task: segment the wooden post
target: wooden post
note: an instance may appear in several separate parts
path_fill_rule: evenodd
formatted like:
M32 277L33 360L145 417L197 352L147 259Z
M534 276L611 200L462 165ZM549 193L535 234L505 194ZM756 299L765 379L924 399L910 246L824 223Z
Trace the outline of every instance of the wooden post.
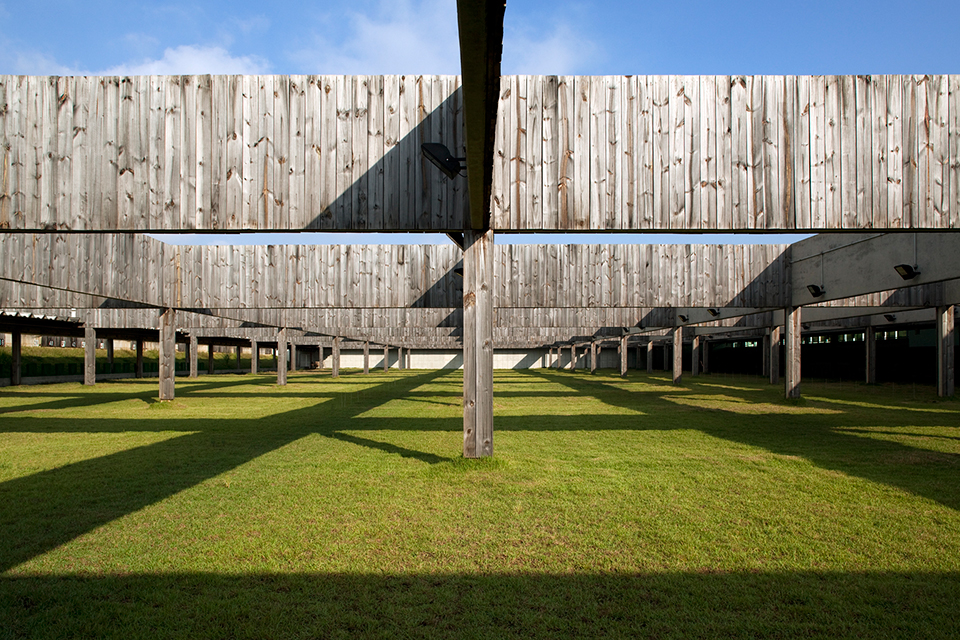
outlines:
M591 373L595 373L597 366L597 343L594 341L590 343L590 369Z
M369 341L365 341L363 348L363 374L369 374Z
M786 307L785 312L785 338L786 354L785 373L786 383L785 394L787 398L800 398L801 366L801 307Z
M398 369L403 370L405 369L404 362L404 350L403 346L399 346L397 351L398 355Z
M276 354L277 353L277 383L280 387L287 384L287 331L285 327L278 330Z
M673 361L672 365L673 375L673 384L678 385L682 383L682 327L676 327L673 331Z
M144 378L143 361L143 355L144 347L142 339L136 339L136 357L135 376L138 380Z
M295 343L291 342L290 345L290 371L294 373L297 369L297 347Z
M664 342L663 346L662 361L662 369L665 371L670 371L672 368L671 358L670 357L671 353L670 344Z
M570 350L570 363L569 368L571 371L576 369L576 345L571 343Z
M710 350L709 346L710 344L708 340L704 338L702 346L702 374L709 374L709 354Z
M175 333L175 310L171 308L165 308L159 316L159 334L159 400L164 401L174 400L175 395L175 356L176 352Z
M648 373L653 373L653 355L654 345L652 340L649 340L646 345L646 369Z
M628 335L621 336L620 347L620 357L621 361L620 366L621 370L620 374L623 378L627 375L628 369Z
M340 344L341 338L336 336L333 340L332 351L332 377L339 377L340 369Z
M214 347L212 343L208 343L207 364L207 370L208 374L213 374L215 370Z
M242 368L241 360L242 352L242 347L237 345L236 350L236 368L240 371Z
M691 352L692 356L691 361L691 372L692 376L698 376L700 372L700 338L698 335L694 335L692 339L692 345Z
M106 340L107 361L108 367L108 373L114 373L114 340L111 338Z
M771 341L770 328L767 328L763 336L762 341L761 355L762 357L762 376L770 376L771 370L770 362L771 348Z
M251 340L251 374L258 374L259 346L257 340Z
M780 350L781 330L779 325L770 328L769 355L769 380L770 384L779 384L780 376Z
M493 316L494 234L492 230L483 231L465 230L464 235L463 268L463 315L464 435L463 456L468 458L493 456Z
M16 331L11 333L11 386L19 386L22 382L22 335L20 331Z
M868 384L876 384L876 332L874 326L867 326L865 330L865 359L865 382Z
M198 378L198 338L194 335L190 335L189 342L189 350L188 354L189 364L189 378Z
M84 345L85 349L84 356L84 385L93 386L96 382L96 332L94 328L87 326L85 330Z
M383 351L383 371L388 373L389 369L389 346L385 344Z
M938 396L945 397L954 395L955 387L955 342L954 331L955 327L954 314L954 305L937 307L937 347L938 369Z

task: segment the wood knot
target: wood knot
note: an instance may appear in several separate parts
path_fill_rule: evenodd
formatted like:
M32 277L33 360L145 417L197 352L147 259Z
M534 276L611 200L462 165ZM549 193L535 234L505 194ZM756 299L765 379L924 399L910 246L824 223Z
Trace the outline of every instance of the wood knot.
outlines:
M463 305L465 309L473 307L475 304L475 294L472 292L464 294Z

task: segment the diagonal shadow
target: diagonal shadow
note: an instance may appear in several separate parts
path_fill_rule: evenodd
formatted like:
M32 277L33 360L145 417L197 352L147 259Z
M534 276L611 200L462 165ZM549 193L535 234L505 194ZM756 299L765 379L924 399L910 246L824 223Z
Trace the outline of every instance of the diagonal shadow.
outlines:
M123 516L153 504L310 434L316 433L343 441L432 463L443 461L438 457L340 433L343 426L356 416L438 377L439 371L389 380L377 386L377 391L358 399L357 394L349 394L349 402L338 403L334 397L319 404L258 419L219 421L215 431L204 421L178 421L165 427L164 420L151 425L152 430L196 431L151 444L71 464L0 483L0 573ZM63 419L65 425L75 421Z

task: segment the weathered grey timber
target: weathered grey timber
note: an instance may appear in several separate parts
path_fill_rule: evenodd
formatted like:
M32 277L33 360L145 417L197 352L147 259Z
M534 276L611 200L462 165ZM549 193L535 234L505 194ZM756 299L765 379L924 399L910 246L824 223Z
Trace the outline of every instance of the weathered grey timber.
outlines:
M678 385L682 383L682 357L683 331L682 327L676 327L673 331L672 367L673 379L674 384Z
M463 456L469 458L487 457L493 455L493 349L494 265L494 231L475 231L469 230L464 232L463 271L463 299L464 441Z
M175 396L175 329L176 311L171 308L166 308L159 315L159 330L160 334L159 349L159 397L160 401L173 400Z
M257 340L251 340L251 374L258 374L259 356L259 345Z
M383 349L383 360L382 362L383 370L385 373L389 371L389 346L385 345Z
M143 339L136 339L135 354L136 361L135 368L135 378L143 378L144 371L143 366L144 362L143 357Z
M331 373L333 378L339 377L340 371L340 337L335 337L333 341L332 350L332 371Z
M938 368L938 395L942 397L953 396L955 389L955 315L953 306L937 307L937 323L936 327Z
M876 328L868 325L865 329L865 380L866 384L875 384L877 380L876 376L877 370L876 335Z
M287 330L284 326L277 333L277 384L283 386L287 384L287 351L288 347Z
M363 341L363 374L369 374L369 341Z
M189 378L198 378L198 355L199 347L196 334L191 334L189 339L188 348L189 374Z
M497 230L798 230L948 228L960 227L960 169L958 163L960 77L943 75L869 76L503 76L487 66L495 57L463 48L465 81L455 76L288 76L40 77L0 76L0 144L4 150L0 194L0 229L85 231L294 230L299 229L456 231L483 228L486 215ZM471 187L482 199L468 206L465 180L448 180L420 157L421 142L441 142L469 162ZM472 129L477 133L469 154L465 148Z
M786 383L785 394L787 398L800 398L801 360L801 307L788 307L784 310L785 320L785 377Z
M646 367L647 373L653 373L653 350L654 346L653 341L648 341L646 345Z
M96 330L92 327L86 327L84 339L84 380L83 384L92 386L96 384Z
M691 375L695 377L700 374L700 336L694 335L691 341Z
M768 373L770 384L779 384L780 378L780 351L781 329L779 324L770 328L768 351L769 370Z

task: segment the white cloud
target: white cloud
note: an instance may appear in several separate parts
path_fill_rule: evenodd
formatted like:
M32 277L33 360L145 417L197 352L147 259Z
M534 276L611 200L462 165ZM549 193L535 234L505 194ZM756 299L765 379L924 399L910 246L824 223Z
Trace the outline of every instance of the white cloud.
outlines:
M503 49L502 69L504 74L531 74L560 75L582 73L591 65L598 51L598 47L590 40L577 34L567 24L556 24L550 32L536 32L531 28L512 28L505 26Z
M257 56L232 56L224 48L217 46L182 45L174 48L166 48L161 59L146 59L136 62L123 64L94 73L93 75L170 75L193 74L260 74L268 71L269 65L267 61Z
M342 34L326 33L317 34L309 47L293 52L290 57L307 69L308 73L385 74L413 73L458 74L460 69L459 44L455 3L445 0L388 0L380 3L377 10L369 15L354 13L348 14L346 27Z
M57 75L61 76L78 75L78 70L68 66L60 64L52 57L38 52L26 51L10 52L8 48L6 55L0 55L0 63L3 67L11 69L10 73L17 75Z

